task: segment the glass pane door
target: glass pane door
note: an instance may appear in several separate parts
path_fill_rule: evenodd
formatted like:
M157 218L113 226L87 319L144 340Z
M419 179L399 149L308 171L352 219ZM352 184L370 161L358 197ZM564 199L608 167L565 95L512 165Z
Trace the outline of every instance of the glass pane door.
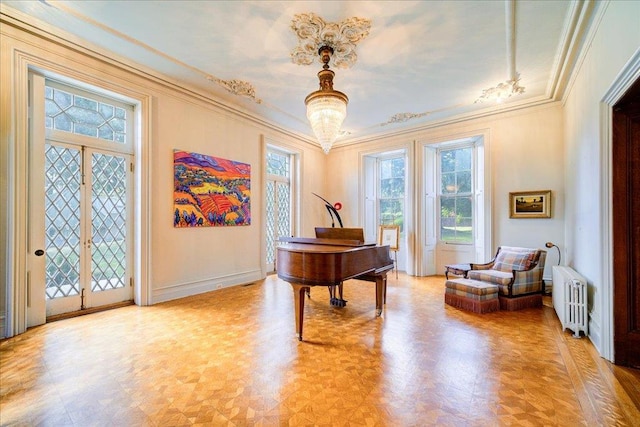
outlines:
M47 299L52 299L68 297L76 297L80 294L81 256L82 248L81 241L80 210L81 188L81 150L77 148L46 144L45 151L45 258L46 295ZM69 304L77 303L78 298L73 298L74 301L68 301Z
M49 141L45 147L45 254L47 316L129 300L133 297L130 279L130 226L128 206L129 188L128 168L129 160L127 155L109 153L83 147L70 146Z
M266 222L265 226L266 238L266 267L267 271L275 271L276 249L279 243L278 240L281 236L291 236L292 230L291 208L292 204L291 183L292 155L270 147L267 152L266 161L266 165L267 177L265 189L266 213Z
M91 288L92 292L97 292L120 288L126 285L125 273L127 264L126 201L127 192L126 165L124 157L93 152L92 157L92 226L91 241L92 271Z
M291 217L290 219L291 203L290 186L288 182L283 182L268 180L266 184L266 190L265 194L266 200L266 234L267 244L266 248L267 256L266 263L267 267L267 271L275 271L275 266L276 248L279 244L278 239L283 236L289 237L291 234Z

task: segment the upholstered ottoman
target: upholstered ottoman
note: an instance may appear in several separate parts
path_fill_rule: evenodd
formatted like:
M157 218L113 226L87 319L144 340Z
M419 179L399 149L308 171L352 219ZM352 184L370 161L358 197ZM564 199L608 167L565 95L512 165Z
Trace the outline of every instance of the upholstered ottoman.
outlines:
M445 303L452 306L477 313L486 313L500 310L500 305L498 297L498 286L489 283L468 279L460 278L445 281Z

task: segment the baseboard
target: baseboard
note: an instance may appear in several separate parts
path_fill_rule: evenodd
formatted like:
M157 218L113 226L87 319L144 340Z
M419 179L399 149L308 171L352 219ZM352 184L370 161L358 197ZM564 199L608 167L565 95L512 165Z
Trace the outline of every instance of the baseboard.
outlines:
M591 314L589 314L588 331L588 337L600 355L606 358L603 354L602 342L601 333L601 326L591 318Z
M261 270L250 271L222 276L196 281L178 284L152 290L152 299L151 304L163 302L221 289L233 286L242 285L263 279L264 277Z
M7 337L5 326L6 328L5 316L6 318L6 316L4 311L3 311L1 312L0 313L0 339L3 339Z

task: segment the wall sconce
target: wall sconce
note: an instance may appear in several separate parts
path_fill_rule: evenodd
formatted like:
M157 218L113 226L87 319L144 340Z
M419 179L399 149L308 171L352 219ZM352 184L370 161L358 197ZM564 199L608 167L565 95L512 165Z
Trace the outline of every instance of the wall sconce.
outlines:
M561 261L561 254L560 250L558 246L551 242L546 242L545 246L548 248L550 248L554 247L557 249L558 253L558 265L560 265Z

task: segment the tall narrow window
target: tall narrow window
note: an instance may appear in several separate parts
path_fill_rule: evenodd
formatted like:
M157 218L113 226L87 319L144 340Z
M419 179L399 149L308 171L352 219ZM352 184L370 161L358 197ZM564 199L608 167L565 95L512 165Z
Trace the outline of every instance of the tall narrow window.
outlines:
M472 244L474 232L473 227L474 220L473 215L473 148L468 146L457 148L439 150L440 174L439 181L440 231L439 236L441 241L449 243Z
M404 154L397 156L380 158L378 162L378 213L379 225L398 225L402 234L404 227L405 187L405 159Z
M291 236L292 232L292 220L291 216L292 208L291 176L292 166L291 155L270 147L267 149L266 168L267 173L265 194L266 200L266 262L268 271L273 271L275 266L275 255L279 237L284 236Z

